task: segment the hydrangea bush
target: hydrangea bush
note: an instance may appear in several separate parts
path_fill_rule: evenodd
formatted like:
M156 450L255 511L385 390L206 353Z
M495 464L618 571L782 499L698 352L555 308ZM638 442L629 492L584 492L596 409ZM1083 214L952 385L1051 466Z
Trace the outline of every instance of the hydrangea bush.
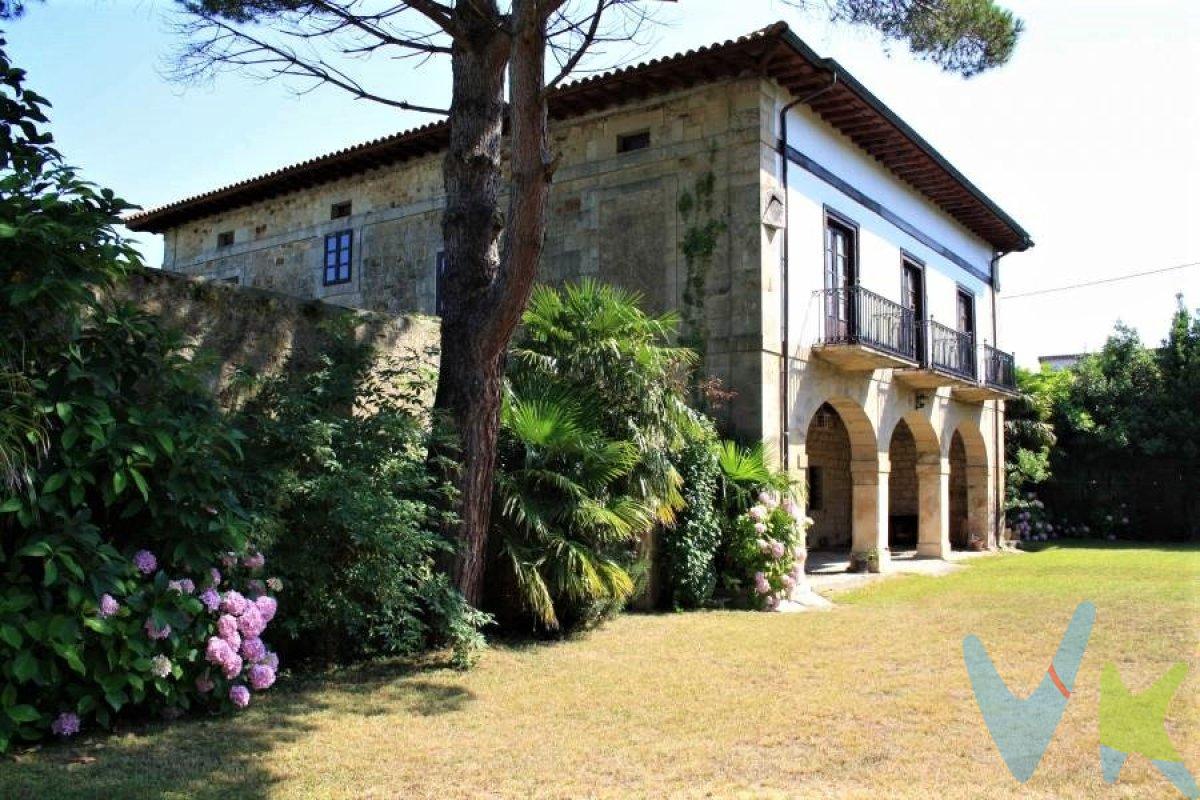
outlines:
M800 515L798 507L789 497L781 500L775 492L762 492L757 503L736 519L729 554L733 570L741 579L742 593L755 608L774 611L803 578L804 533L812 521Z
M43 126L46 101L23 86L24 72L13 68L0 46L0 371L19 373L28 387L38 434L25 451L5 453L0 493L0 753L15 744L111 724L116 714L173 714L197 704L235 705L247 696L231 686L266 686L274 679L269 654L247 659L236 672L205 661L207 641L217 633L220 604L231 590L253 599L258 613L244 624L251 631L265 625L273 601L249 582L253 569L239 563L222 575L214 570L222 553L242 553L246 546L246 516L234 495L241 437L215 407L203 373L183 355L180 340L152 317L113 300L111 290L126 274L141 267L137 252L114 231L126 206L110 192L87 184L62 162ZM202 694L196 683L207 675L219 697Z

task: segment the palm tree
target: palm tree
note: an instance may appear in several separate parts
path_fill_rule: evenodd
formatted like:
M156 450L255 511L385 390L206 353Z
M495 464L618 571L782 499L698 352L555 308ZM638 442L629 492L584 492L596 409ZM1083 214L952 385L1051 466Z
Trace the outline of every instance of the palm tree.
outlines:
M543 630L558 631L565 615L573 622L605 608L619 608L633 592L636 585L627 568L632 544L653 524L652 508L635 498L612 490L638 465L638 450L632 442L609 439L597 427L598 410L545 384L539 389L527 388L523 398L508 391L501 415L502 430L493 518L496 563L504 577L509 579L521 606Z
M628 494L649 505L660 522L670 523L683 505L679 475L671 460L688 441L704 434L698 416L686 403L688 373L698 359L694 351L669 344L678 332L679 320L674 313L652 316L641 310L642 297L636 293L588 279L559 289L543 286L535 288L523 319L525 334L520 344L513 349L510 382L519 397L531 386L553 383L596 410L599 430L610 439L631 443L636 452L636 462L623 481Z

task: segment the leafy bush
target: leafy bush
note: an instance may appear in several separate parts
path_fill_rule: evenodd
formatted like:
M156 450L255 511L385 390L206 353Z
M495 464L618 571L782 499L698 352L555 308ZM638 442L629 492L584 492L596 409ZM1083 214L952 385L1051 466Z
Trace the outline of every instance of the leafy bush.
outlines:
M721 470L717 452L712 441L699 440L689 444L680 455L679 461L685 507L676 525L664 531L664 549L667 562L667 581L670 588L672 605L678 608L698 608L710 602L718 582L717 553L722 541L722 519L720 506Z
M274 680L274 659L264 651L241 655L221 653L226 668L209 683L206 645L218 633L218 618L194 592L220 583L211 569L221 555L235 559L245 548L245 515L229 488L241 439L214 406L194 367L179 354L175 341L145 314L103 301L106 288L140 263L135 252L112 230L125 204L81 181L50 146L52 137L38 129L45 101L22 86L23 76L0 51L0 361L15 378L7 382L20 393L26 447L5 442L8 482L0 498L0 749L52 733L69 736L91 720L107 726L118 711L176 713L199 702L241 705L248 698L247 679L263 689ZM260 633L271 613L255 609L248 627ZM250 586L224 583L227 593Z
M797 560L804 552L804 531L808 521L800 517L798 507L789 497L779 502L777 494L763 491L758 503L736 519L728 552L733 588L754 607L773 610L788 596L800 578L801 563Z
M318 663L343 662L383 654L412 655L437 641L452 644L458 664L467 665L483 645L479 629L487 618L468 606L437 567L452 547L439 532L447 487L436 482L426 464L427 427L416 410L431 377L415 356L396 360L373 372L374 349L355 340L351 320L329 322L332 343L315 370L265 380L240 415L240 425L248 432L247 463L257 480L251 484L247 505L255 509L254 539L262 543L289 589L275 640L285 655Z

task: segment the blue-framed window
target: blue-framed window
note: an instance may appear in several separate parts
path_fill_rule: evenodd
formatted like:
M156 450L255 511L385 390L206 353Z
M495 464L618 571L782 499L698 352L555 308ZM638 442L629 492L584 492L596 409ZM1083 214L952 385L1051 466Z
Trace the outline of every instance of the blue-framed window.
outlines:
M350 229L325 235L323 285L328 286L349 283L351 279L352 247L353 233Z

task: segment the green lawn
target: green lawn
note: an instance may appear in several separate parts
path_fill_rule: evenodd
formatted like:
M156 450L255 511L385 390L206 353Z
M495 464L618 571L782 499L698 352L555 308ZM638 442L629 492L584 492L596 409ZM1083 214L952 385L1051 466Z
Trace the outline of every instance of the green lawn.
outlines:
M1074 545L977 560L961 572L944 578L901 577L838 598L840 607L829 613L779 615L727 612L626 616L582 639L553 645L493 648L472 673L385 667L282 684L248 711L232 718L190 721L55 746L0 762L0 798L510 797L931 797L1108 798L1178 797L1141 757L1131 759L1115 787L1102 783L1098 758L1097 706L1101 665L1111 659L1130 688L1138 692L1180 659L1193 668L1168 710L1168 731L1195 775L1200 768L1200 549ZM1008 686L1023 696L1040 680L1075 605L1086 598L1097 604L1098 617L1072 700L1036 775L1022 787L1008 775L982 724L962 662L960 641L971 632L982 636Z

